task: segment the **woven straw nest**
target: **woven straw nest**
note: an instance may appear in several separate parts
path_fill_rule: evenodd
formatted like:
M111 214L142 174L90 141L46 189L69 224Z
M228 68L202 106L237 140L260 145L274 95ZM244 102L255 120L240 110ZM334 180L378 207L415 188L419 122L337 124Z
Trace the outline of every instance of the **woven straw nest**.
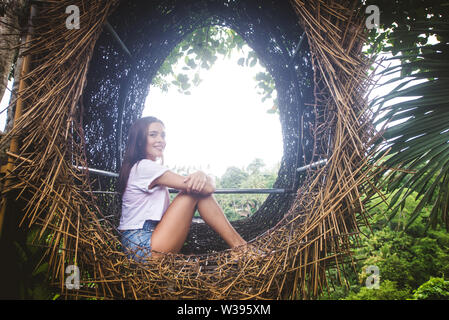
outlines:
M100 119L89 119L89 101L84 95L93 96L98 59L94 59L107 20L113 24L117 10L125 8L124 2L100 0L72 0L68 1L43 1L39 3L31 41L22 47L22 56L31 58L31 70L21 78L26 85L19 94L24 103L22 115L16 120L14 127L1 141L2 147L18 136L19 149L9 154L14 170L5 177L4 198L17 194L27 201L22 211L22 225L40 228L39 238L44 239L48 248L47 255L51 268L50 280L61 289L62 294L71 298L93 297L111 299L291 299L315 297L328 287L326 272L332 267L342 271L350 258L351 248L357 240L360 225L366 222L361 198L364 188L376 170L368 163L370 142L373 137L370 114L365 97L369 81L365 73L370 62L362 58L361 51L364 40L364 16L356 1L293 0L282 4L283 10L289 10L305 33L310 100L300 108L309 112L287 125L309 137L308 143L296 144L303 165L320 158L328 158L327 165L294 179L296 192L292 198L273 199L271 208L277 209L276 218L262 228L245 233L245 226L258 224L268 217L261 214L258 219L236 222L237 229L261 251L259 255L232 259L232 250L225 250L209 241L212 249L148 259L144 264L128 260L121 251L114 223L105 218L105 204L88 192L97 187L87 172L74 169L74 166L94 166L100 169L114 170L114 163L98 167L101 163L92 160L95 147L89 135L89 127L94 127L97 120L107 127L109 114ZM65 285L66 267L73 264L79 266L82 288L70 291ZM67 17L65 7L76 4L81 10L80 29L67 29L64 23ZM285 148L282 177L295 175L298 153L290 161L291 149ZM139 114L129 112L123 119L124 130ZM258 1L258 7L265 5L277 6L276 1ZM190 237L201 237L202 226ZM281 110L285 126L290 116ZM100 149L107 154L114 158L114 150ZM96 143L111 145L103 140L99 134ZM186 1L194 11L197 1ZM133 34L127 34L129 43L139 43L131 41Z

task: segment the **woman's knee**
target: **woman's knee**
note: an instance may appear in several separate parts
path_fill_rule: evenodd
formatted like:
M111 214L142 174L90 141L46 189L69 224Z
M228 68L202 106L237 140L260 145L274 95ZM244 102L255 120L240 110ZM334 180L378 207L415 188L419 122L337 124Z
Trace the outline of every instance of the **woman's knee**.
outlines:
M187 193L186 191L182 191L177 195L179 196L183 196L189 198L193 201L198 202L202 200L213 198L213 194L206 194L208 195L203 194Z
M195 210L200 200L199 198L192 194L189 194L183 191L182 191L175 197L170 206L174 206L176 207L181 206L187 208L191 207Z
M185 191L180 191L176 197L175 199L178 198L182 198L189 199L193 201L196 201L197 200L194 194L188 193Z

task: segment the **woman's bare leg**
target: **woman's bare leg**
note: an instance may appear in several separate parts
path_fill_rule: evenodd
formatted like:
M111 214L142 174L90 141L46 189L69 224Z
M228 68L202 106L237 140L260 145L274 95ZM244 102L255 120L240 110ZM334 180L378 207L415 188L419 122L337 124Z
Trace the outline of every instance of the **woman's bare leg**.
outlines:
M154 251L169 253L175 253L179 252L183 245L188 234L194 213L197 208L203 220L215 230L224 240L230 247L240 246L247 243L234 229L225 216L212 194L208 196L194 195L182 192L175 197L170 205L153 233L151 241L151 246Z
M226 217L223 211L217 202L214 196L210 195L202 198L198 202L198 210L203 220L215 231L219 234L228 245L232 248L239 246L245 245L246 241L240 236L232 226Z
M195 198L181 191L173 200L169 206L152 234L151 243L152 250L159 252L170 253L177 253L182 247L189 231L191 223L196 207L198 200Z

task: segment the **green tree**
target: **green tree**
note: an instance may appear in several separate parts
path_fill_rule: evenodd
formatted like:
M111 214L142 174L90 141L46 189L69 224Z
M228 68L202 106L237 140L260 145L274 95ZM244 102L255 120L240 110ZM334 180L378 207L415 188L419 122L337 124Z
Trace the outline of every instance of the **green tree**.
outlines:
M234 166L227 168L225 172L219 180L218 182L221 188L239 188L244 180L248 178L248 173L241 169Z
M444 280L443 278L439 278L431 277L430 280L422 284L419 288L414 291L413 296L414 300L449 300L449 281Z
M279 164L270 169L266 169L263 160L256 158L244 169L240 169L236 167L229 167L221 178L217 179L217 188L242 188L246 189L261 188L271 188L276 179L279 166ZM256 212L267 198L268 194L217 194L216 196L217 200L223 209L229 220L234 220L249 216Z
M449 234L442 228L428 230L426 226L431 210L430 206L424 207L418 218L408 228L404 228L409 216L420 201L415 199L416 193L407 198L403 211L390 220L389 203L385 203L379 199L373 199L368 204L368 211L372 217L371 233L368 227L361 228L364 235L354 250L355 269L357 273L348 273L347 284L343 285L338 282L331 288L330 296L323 296L322 299L411 299L414 291L418 289L421 285L433 277L443 277L449 273ZM375 266L379 269L380 283L380 289L366 288L367 277L371 275L367 270L367 266ZM337 278L337 271L330 270L329 276L333 279ZM393 290L398 290L398 295L391 294Z
M355 293L351 293L346 297L341 300L406 300L411 298L411 294L406 290L398 289L394 281L386 280L381 283L379 289L369 288L365 287L361 288L359 292Z
M260 169L264 167L265 165L262 159L258 158L257 158L254 160L248 165L246 170L250 173L248 174L258 174L260 173Z
M395 282L400 289L414 289L427 280L432 276L437 277L449 273L449 236L443 229L427 230L426 225L431 212L431 206L423 207L419 216L407 229L406 223L420 201L416 197L416 193L412 193L404 202L404 207L398 216L391 218L388 210L389 204L377 199L371 201L368 211L373 217L373 233L363 241L363 246L356 250L358 258L362 259L363 263L359 268L363 271L367 265L375 265L379 267L382 278ZM366 278L366 274L361 273L359 279L363 282ZM365 228L364 232L369 233Z

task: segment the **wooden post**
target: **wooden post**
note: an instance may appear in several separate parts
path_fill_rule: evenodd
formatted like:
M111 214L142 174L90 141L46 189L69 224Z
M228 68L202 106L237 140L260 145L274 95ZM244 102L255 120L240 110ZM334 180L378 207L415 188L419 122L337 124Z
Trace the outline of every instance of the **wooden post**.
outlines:
M22 115L23 109L23 100L22 95L26 86L26 82L22 79L28 74L30 67L30 56L24 56L20 74L18 94L14 116L13 123L13 129L16 124ZM36 13L36 9L34 5L32 5L30 11L29 26L25 42L22 45L30 43L32 36L33 29L32 24L32 19ZM6 197L2 196L1 200L0 217L0 238L2 234L4 218L6 210L7 201ZM14 157L9 156L6 166L2 167L2 173L9 174L14 168ZM17 137L12 137L9 149L9 153L18 154L19 149ZM10 179L6 178L4 185L4 190L6 190L10 183Z

